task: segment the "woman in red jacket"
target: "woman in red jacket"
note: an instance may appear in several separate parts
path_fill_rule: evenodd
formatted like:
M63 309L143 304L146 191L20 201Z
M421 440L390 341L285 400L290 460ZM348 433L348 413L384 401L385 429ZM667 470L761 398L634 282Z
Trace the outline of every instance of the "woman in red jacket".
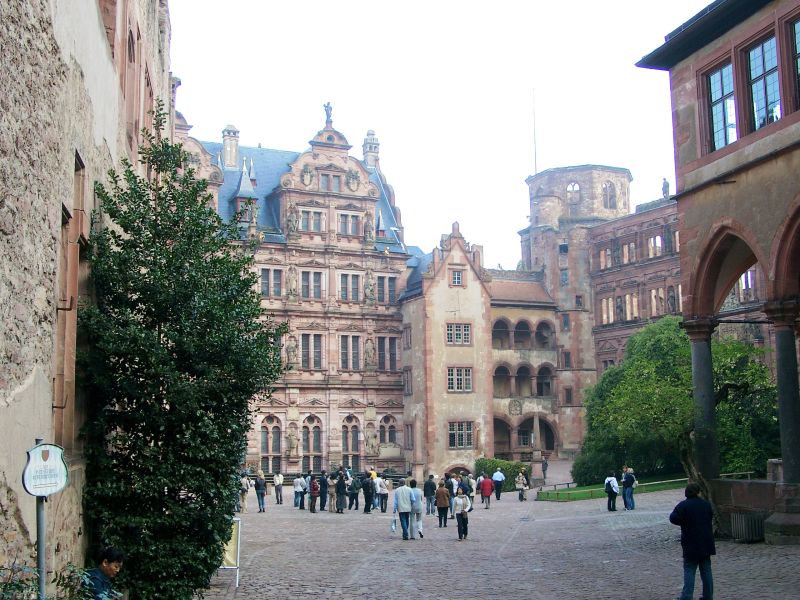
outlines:
M491 497L494 489L494 483L492 479L487 477L483 473L483 478L480 484L480 489L482 501L484 505L485 509L489 509Z

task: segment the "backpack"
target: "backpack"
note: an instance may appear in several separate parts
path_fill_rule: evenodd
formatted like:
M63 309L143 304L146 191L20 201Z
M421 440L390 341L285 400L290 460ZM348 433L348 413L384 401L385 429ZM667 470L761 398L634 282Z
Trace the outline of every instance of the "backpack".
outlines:
M613 488L610 480L607 480L605 484L605 493L609 493L613 492Z
M361 490L362 486L361 480L357 478L354 478L352 486L353 490L357 492Z

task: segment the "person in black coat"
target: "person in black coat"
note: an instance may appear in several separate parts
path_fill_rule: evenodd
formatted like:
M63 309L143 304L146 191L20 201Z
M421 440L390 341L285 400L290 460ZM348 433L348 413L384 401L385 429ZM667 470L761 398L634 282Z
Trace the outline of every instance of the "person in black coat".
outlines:
M364 513L371 513L374 495L374 483L368 472L362 479L362 491L364 498Z
M325 512L328 498L328 480L327 471L323 469L321 472L321 475L319 479L320 491L320 512Z
M703 590L702 600L713 600L713 582L710 557L716 553L715 548L713 530L713 511L709 502L699 497L700 489L699 485L695 483L690 483L686 486L685 493L686 499L675 507L670 516L670 522L681 527L681 541L684 563L684 583L680 600L691 600L693 596L696 572L699 567Z
M336 483L335 487L336 493L336 512L342 515L345 505L345 500L347 496L346 485L344 473L340 471Z

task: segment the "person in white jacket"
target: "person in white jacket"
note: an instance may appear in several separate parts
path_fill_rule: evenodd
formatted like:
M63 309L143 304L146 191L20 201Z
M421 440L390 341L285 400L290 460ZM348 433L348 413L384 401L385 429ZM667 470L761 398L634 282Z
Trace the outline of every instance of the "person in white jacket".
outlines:
M393 513L399 513L399 517L404 540L409 540L409 535L410 516L412 509L412 503L413 495L410 487L406 486L406 479L399 479L399 486L394 492L394 496Z
M608 511L616 511L616 499L619 492L619 485L614 473L612 471L604 481L604 490L608 497L607 506Z
M471 508L471 503L468 496L464 495L463 490L460 486L457 490L453 505L453 509L456 517L459 539L459 541L467 539L468 531L468 513Z

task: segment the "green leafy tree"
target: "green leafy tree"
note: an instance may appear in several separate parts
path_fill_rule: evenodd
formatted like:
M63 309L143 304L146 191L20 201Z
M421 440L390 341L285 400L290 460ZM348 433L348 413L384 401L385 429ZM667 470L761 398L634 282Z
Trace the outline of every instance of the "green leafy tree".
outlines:
M285 327L274 325L260 307L250 247L241 241L236 223L224 223L213 209L205 180L196 179L182 147L162 137L166 119L160 105L155 116L155 133L145 132L139 159L149 177L139 177L131 164L124 163L124 173L109 172L110 186L96 185L99 209L108 226L92 233L90 261L97 303L80 313L87 349L81 363L85 372L88 412L86 436L87 478L84 498L85 512L95 543L120 547L128 556L118 581L134 599L164 598L187 599L208 586L211 576L221 563L224 544L230 538L237 479L235 475L244 452L253 396L269 393L272 384L282 373L279 338Z
M587 400L588 430L584 448L587 456L576 461L576 481L590 474L594 476L593 482L600 478L599 465L607 472L626 462L636 465L640 475L660 466L674 464L677 458L688 476L705 484L698 470L692 441L695 411L692 393L690 341L675 317L664 317L628 340L624 364L605 373ZM768 370L759 360L760 350L735 340L726 339L712 342L718 439L723 471L764 471L767 456L779 456L777 425L776 392ZM643 463L637 461L637 457L651 457Z

